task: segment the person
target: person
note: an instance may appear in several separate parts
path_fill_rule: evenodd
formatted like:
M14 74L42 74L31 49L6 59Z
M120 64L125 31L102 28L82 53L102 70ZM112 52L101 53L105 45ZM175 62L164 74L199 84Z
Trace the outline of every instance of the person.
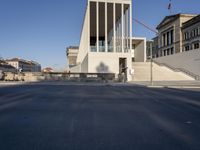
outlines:
M131 69L130 70L130 75L134 75L135 72L133 68Z
M126 67L122 69L122 72L123 82L126 82L127 80L127 71L128 67Z

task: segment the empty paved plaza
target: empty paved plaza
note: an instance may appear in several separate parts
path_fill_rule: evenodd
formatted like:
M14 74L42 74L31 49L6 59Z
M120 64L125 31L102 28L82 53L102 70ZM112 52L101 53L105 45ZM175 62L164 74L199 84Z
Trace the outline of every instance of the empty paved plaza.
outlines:
M41 84L6 86L0 86L0 150L199 150L200 144L200 89L178 89L156 88L148 88L140 86L133 86L98 84L73 84L69 84Z

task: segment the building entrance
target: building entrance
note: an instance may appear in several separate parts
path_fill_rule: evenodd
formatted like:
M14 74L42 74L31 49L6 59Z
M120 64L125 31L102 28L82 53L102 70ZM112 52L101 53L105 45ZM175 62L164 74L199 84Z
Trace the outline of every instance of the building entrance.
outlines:
M120 75L122 80L125 82L127 81L127 68L128 70L127 65L127 59L125 58L119 58L119 75Z

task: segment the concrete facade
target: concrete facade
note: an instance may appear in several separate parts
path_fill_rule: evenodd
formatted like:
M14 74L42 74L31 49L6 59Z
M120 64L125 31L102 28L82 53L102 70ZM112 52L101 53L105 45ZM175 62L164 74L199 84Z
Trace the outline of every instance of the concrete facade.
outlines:
M80 42L79 48L76 60L76 65L69 70L73 72L92 73L115 73L116 77L124 71L129 82L133 79L129 73L132 68L132 61L146 61L146 55L143 53L146 53L146 38L132 38L132 0L88 0L83 25ZM135 49L131 48L135 45Z
M0 60L0 71L3 72L16 72L17 71L16 68L5 62L4 60Z
M175 68L179 69L183 69L192 73L196 75L199 75L200 77L200 49L196 49L196 50L187 51L187 52L178 53L173 55L157 58L154 60L160 63L166 64Z
M132 49L131 53L132 57L132 62L146 62L147 58L146 51L147 47L146 45L147 41L146 43L146 38L140 37L133 37L132 40Z
M182 52L182 30L181 30L183 23L184 23L196 16L197 15L187 14L175 14L177 15L173 15L165 17L161 23L157 26L158 34L158 39L159 57L162 56L172 55L173 54Z
M77 65L76 60L77 62L77 57L79 49L79 47L75 46L71 46L67 48L66 51L67 59L67 63L69 67L69 69Z
M120 59L124 59L125 67L131 69L131 52L132 42L131 38L132 32L132 23L131 19L132 13L132 4L131 0L121 1L123 0L88 0L87 6L83 28L80 42L79 51L77 59L77 64L79 64L79 71L89 73L113 73L120 74ZM131 80L131 76L127 75L128 80Z
M14 67L19 71L26 72L41 72L41 65L38 63L34 61L29 61L22 59L16 58L12 58L14 59L5 60L8 64Z
M182 46L183 51L187 51L191 50L198 49L200 48L200 15L196 16L198 17L195 17L192 19L184 23L182 28L183 36L182 34L183 38L183 48Z

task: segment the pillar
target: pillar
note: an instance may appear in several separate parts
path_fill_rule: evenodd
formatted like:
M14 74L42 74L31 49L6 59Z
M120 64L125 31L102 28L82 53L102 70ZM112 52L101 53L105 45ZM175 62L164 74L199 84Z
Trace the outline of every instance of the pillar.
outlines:
M107 17L107 13L108 15L107 10L107 4L105 1L105 52L108 52L108 38L107 34L108 30L107 32L108 29L107 24L108 26L107 20L108 22Z
M124 45L124 4L121 4L121 48L122 52L125 52Z
M132 1L130 4L130 37L129 35L130 41L130 53L132 49Z
M90 44L90 1L88 1L88 50L91 51Z
M117 4L113 3L113 33L114 37L113 42L113 49L115 53L116 51L116 22L115 24L116 16L115 12L116 6L115 5Z
M99 52L99 2L96 2L96 23L97 21L96 25L97 24L96 28L97 34L97 52Z

